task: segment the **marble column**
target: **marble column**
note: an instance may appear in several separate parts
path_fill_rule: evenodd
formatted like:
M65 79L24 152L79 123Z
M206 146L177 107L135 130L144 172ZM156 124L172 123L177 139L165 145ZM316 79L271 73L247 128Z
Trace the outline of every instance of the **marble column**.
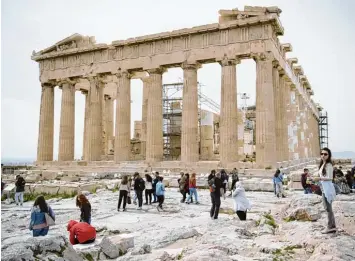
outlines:
M82 91L82 95L83 93L85 97L85 105L84 120L84 124L83 143L83 149L82 158L83 160L87 160L88 158L87 144L88 140L88 131L89 125L88 127L89 122L88 117L89 119L89 110L90 112L89 102L90 100L88 96L88 91Z
M238 161L238 124L237 91L236 66L239 62L239 60L224 58L220 63L222 67L221 78L221 100L220 123L220 141L219 148L220 160L222 164L224 164Z
M290 85L288 82L286 75L282 72L280 75L281 96L282 98L282 106L283 110L281 110L281 116L282 122L281 131L283 147L283 160L286 161L291 160L290 156L289 147L289 126L290 124L289 119L291 118L290 109L291 98L290 95L291 95L290 91Z
M88 95L89 103L89 107L90 107L89 111L87 135L87 147L86 145L87 153L87 161L98 161L101 159L102 145L102 101L103 87L100 83L98 77L92 76L87 78L90 83L90 87Z
M150 80L149 76L147 77L142 78L143 84L143 92L142 111L142 119L141 142L141 152L144 158L145 158L146 154L146 150L147 132L147 118L148 104L148 100L149 90Z
M290 85L289 83L290 96L289 115L288 113L289 137L288 135L289 141L288 140L289 150L289 156L290 160L295 160L299 159L299 143L298 130L299 126L298 121L299 123L298 112L299 108L298 104L298 100L295 86L291 83Z
M75 122L75 82L73 82L68 79L68 80L60 83L62 90L61 114L60 121L59 146L59 152L58 161L73 161L74 159Z
M256 162L259 167L276 167L276 140L275 131L276 127L275 122L275 113L273 79L273 58L267 54L268 55L263 54L255 57L256 61Z
M113 113L114 107L113 100L109 95L105 95L105 120L105 134L106 139L105 144L105 154L109 154L109 144L110 142L113 138L113 121L114 111Z
M297 120L296 118L297 123L297 127L298 145L298 151L299 159L303 160L305 157L305 144L304 121L304 102L302 97L301 94L297 93L296 92L296 98L298 107Z
M194 64L183 64L182 66L184 78L183 95L182 111L181 142L181 162L197 162L199 159L198 126L198 96L197 79L197 75L198 65Z
M281 110L282 112L281 101L282 97L281 90L279 74L278 67L278 62L274 61L274 65L272 73L273 74L272 79L273 77L274 96L275 116L275 120L276 148L276 161L279 162L283 161L283 150L282 129L282 115Z
M119 163L121 161L126 161L130 160L131 152L131 142L130 144L131 136L131 90L130 81L131 75L127 72L121 72L116 75L118 80L117 88L116 109L116 120L115 141L115 145L114 158L116 163Z
M162 79L163 69L152 69L147 71L149 72L151 82L149 86L148 100L147 115L147 125L146 148L146 161L149 162L161 161L163 158L163 121L162 98Z
M53 161L53 150L54 128L54 86L46 83L42 83L41 103L40 110L39 131L38 140L37 157L37 161Z

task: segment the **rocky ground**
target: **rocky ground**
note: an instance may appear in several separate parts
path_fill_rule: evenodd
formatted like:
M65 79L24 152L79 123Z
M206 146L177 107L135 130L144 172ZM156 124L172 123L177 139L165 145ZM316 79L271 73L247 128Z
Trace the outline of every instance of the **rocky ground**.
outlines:
M209 261L240 260L268 260L272 261L291 260L309 261L340 260L355 260L355 195L339 195L333 205L339 232L335 234L327 235L320 234L326 223L326 212L324 212L320 197L316 195L304 195L299 192L289 192L287 198L281 199L276 198L273 193L263 192L246 192L254 208L248 214L247 221L241 222L234 213L232 198L222 199L222 207L218 221L209 218L210 199L208 190L199 190L200 205L180 203L180 195L176 189L168 189L166 195L164 212L158 212L155 203L151 206L144 206L142 211L136 210L134 205L128 205L128 212L117 212L118 192L103 190L89 196L92 207L92 225L97 228L98 238L95 243L88 245L75 245L74 250L67 240L66 223L71 219L78 219L80 214L74 199L48 200L56 215L56 225L52 227L47 237L33 239L28 229L30 209L33 202L25 203L23 207L17 207L13 205L2 205L1 216L1 234L2 260L132 260L165 260Z

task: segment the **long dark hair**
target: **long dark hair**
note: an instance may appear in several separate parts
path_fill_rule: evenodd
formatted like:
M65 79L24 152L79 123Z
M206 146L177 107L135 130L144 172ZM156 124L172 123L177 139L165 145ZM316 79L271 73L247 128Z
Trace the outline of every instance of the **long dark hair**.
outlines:
M274 177L278 177L281 172L280 169L277 169L274 175Z
M332 154L330 149L326 147L324 148L322 148L321 151L326 151L328 153L328 157L325 163L325 165L329 163L332 164ZM322 171L322 175L325 176L326 176L326 168L324 167ZM323 160L320 160L319 168L317 169L320 169L321 168L323 164Z
M148 182L152 182L153 181L152 178L149 174L145 174L146 179Z
M44 198L45 197L41 195L39 196L35 199L34 205L33 205L34 207L37 206L40 208L41 212L48 213L48 207L46 202Z
M81 208L83 204L90 204L88 200L85 195L81 194L77 196L76 201L76 206Z
M126 175L124 176L123 177L121 183L123 185L129 184L128 183L128 176Z

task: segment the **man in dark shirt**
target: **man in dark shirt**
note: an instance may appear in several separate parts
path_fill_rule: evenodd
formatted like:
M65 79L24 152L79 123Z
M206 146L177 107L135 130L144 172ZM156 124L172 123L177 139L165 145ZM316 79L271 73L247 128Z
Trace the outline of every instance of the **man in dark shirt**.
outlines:
M157 203L156 189L156 185L159 181L159 172L155 172L155 180L154 178L152 183L153 191L153 195L154 199L152 203Z
M15 184L16 188L15 199L16 205L18 205L22 206L23 205L24 197L23 199L25 189L25 185L26 183L24 179L24 178L19 175L17 175Z
M210 215L211 219L218 219L218 216L221 203L220 196L221 198L221 188L223 188L223 184L221 179L221 175L219 172L216 176L209 181L210 187L210 193L212 205L210 212Z
M306 167L304 170L304 172L301 177L301 182L302 186L304 189L304 194L312 194L311 184L307 184L307 179L309 176L309 171Z
M140 176L138 172L135 172L134 177L134 189L136 193L138 201L138 205L137 209L140 210L142 209L143 199L143 192L145 188L145 183L143 179Z

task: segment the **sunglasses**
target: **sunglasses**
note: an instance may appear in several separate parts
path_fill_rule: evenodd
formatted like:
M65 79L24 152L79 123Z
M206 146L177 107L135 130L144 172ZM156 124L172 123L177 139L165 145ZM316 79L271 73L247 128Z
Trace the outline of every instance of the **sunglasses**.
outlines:
M322 153L319 155L324 156L328 156L328 153Z

